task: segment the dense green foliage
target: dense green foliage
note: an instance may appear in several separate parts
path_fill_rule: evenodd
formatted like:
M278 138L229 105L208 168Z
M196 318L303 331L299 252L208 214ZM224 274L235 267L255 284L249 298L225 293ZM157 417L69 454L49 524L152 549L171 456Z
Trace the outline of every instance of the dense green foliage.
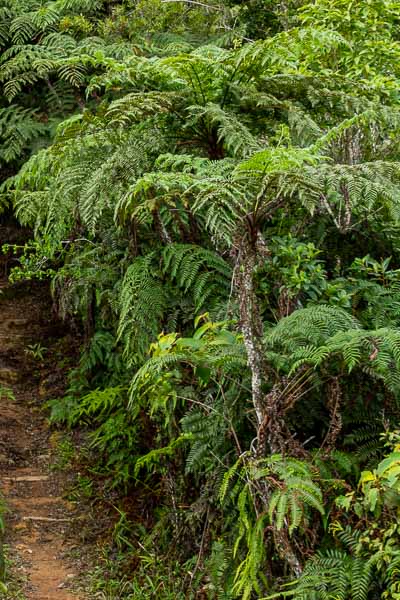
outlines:
M1 162L6 174L1 189L1 204L34 232L10 278L50 278L58 314L81 330L84 341L79 365L71 372L69 394L52 402L52 420L86 428L98 461L93 469L121 494L141 496L148 517L129 524L122 512L116 535L119 550L134 554L139 540L141 556L133 584L125 583L126 597L142 597L176 598L275 598L355 600L400 598L400 532L397 519L400 502L400 438L398 433L400 380L400 5L392 0L315 0L311 2L136 0L115 2L95 0L6 0L0 14L2 100L0 107ZM146 568L154 572L154 579L141 579Z

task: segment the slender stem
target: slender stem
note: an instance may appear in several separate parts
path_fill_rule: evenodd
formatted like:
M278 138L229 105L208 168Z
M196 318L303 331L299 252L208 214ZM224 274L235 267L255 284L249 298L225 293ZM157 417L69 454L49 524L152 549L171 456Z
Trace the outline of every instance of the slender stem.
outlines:
M162 3L181 2L183 2L187 4L191 4L201 6L209 9L214 10L221 12L223 10L222 7L215 6L206 4L202 2L200 2L196 0L161 0Z

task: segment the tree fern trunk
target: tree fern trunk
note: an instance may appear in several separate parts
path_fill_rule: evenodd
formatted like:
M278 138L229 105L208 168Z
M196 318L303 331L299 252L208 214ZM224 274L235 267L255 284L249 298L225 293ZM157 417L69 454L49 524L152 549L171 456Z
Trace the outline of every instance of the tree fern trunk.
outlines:
M240 316L240 324L248 359L248 365L251 371L252 387L252 399L257 421L258 430L265 419L263 384L265 369L263 351L261 342L263 329L254 287L253 274L258 261L256 249L246 235L240 242L237 255L236 280L236 284L239 302Z
M264 458L267 446L272 454L284 452L286 446L282 425L284 421L284 410L282 404L282 395L279 389L279 384L273 387L270 393L266 394L263 389L268 369L264 356L262 341L263 333L263 328L254 285L254 272L260 259L267 253L264 244L260 246L258 233L255 236L244 236L238 245L236 275L236 284L239 302L240 316L240 325L245 344L252 381L252 397L257 423L257 458ZM286 563L293 574L297 577L302 573L302 567L300 561L291 545L286 530L273 529L273 537L275 546L280 556ZM271 493L269 485L265 482L260 482L262 502L264 506L260 507L260 513L267 511Z

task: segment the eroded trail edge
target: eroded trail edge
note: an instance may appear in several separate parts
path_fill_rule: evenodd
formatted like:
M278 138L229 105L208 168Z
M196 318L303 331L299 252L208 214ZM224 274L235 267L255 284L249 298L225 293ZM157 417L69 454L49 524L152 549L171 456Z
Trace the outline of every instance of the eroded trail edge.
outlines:
M73 544L71 532L79 516L63 497L66 477L52 468L52 455L55 444L42 409L43 402L57 387L57 371L50 372L41 355L54 355L62 351L53 320L48 295L42 287L33 285L11 286L5 281L0 281L1 292L0 297L0 470L2 491L8 510L6 517L6 539L14 563L13 567L25 581L23 593L28 600L72 600L77 598L70 589L77 574L76 569L69 558Z

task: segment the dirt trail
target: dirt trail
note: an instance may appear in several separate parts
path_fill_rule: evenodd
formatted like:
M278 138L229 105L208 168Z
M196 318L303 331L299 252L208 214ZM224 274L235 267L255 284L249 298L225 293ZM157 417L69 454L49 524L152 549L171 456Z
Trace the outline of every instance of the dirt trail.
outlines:
M43 379L51 380L52 374L44 371L43 361L29 354L28 345L38 343L45 345L48 339L50 347L55 334L48 299L39 286L10 286L4 281L0 281L0 483L9 511L6 517L6 542L10 545L12 557L16 557L16 569L26 578L25 597L32 600L78 600L68 588L76 573L66 556L69 546L67 539L75 517L71 513L67 502L62 499L63 484L61 475L51 469L52 437L39 403L43 401ZM10 397L8 390L12 390L13 397ZM45 351L51 353L51 347Z

